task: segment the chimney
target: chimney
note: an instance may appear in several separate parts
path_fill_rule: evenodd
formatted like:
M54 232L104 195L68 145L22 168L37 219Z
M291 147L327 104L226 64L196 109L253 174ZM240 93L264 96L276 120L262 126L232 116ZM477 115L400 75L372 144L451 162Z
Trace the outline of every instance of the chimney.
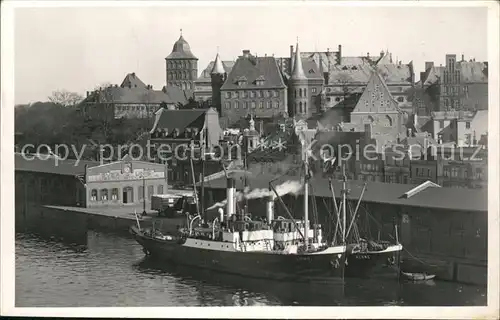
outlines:
M371 124L366 124L364 125L365 139L365 140L367 144L370 140L371 142L372 137L371 130Z
M272 194L272 190L269 190L270 195L268 196L266 204L266 210L267 216L266 214L267 222L270 223L273 219L274 221L274 195Z
M250 50L243 50L243 56L244 58L248 58L250 55Z
M464 59L464 54L462 54L461 60L463 63Z
M337 64L340 65L342 61L342 46L340 45L338 45L337 61Z
M235 212L236 205L235 200L235 180L232 178L228 178L227 181L227 203L226 214L227 218L230 218Z
M294 47L293 45L290 45L290 59L294 58L293 57Z
M132 77L136 78L135 77L136 75L135 76L135 72L134 72L132 73Z
M368 51L367 54L367 58L370 58L370 55Z
M434 64L434 62L428 61L426 61L425 64L425 71L427 71L432 68L433 68Z
M416 129L418 125L418 117L417 113L414 113L413 116L413 124Z
M89 97L90 93L90 91L86 91L86 96Z

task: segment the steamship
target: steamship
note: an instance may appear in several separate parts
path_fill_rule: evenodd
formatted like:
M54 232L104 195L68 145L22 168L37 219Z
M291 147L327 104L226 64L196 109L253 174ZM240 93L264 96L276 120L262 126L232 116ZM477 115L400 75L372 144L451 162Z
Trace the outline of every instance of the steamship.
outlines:
M315 223L312 229L308 216L308 201L304 201L304 219L294 219L285 206L285 210L290 218L274 217L274 203L277 198L284 207L279 192L270 182L267 199L266 221L254 221L245 210L237 210L238 202L234 179L229 177L226 172L227 186L227 198L225 202L225 213L223 206L219 207L218 216L212 221L204 221L199 213L193 218L187 217L185 226L178 229L177 233L168 235L152 228L141 228L138 218L136 226L131 226L130 231L147 255L182 265L192 266L227 273L250 277L278 280L308 282L343 281L346 255L346 244L330 245L323 239L321 227ZM308 178L306 174L300 187L304 189L304 197L308 198Z
M379 234L379 239L374 239L367 234L361 234L358 225L360 216L358 212L366 188L365 184L357 203L355 210L350 210L349 213L351 220L347 229L344 224L345 233L344 237L347 249L346 256L346 264L345 275L348 277L360 277L364 278L376 276L389 275L398 275L400 264L400 254L403 248L399 242L398 235L397 224L394 225L395 237L393 242L384 240L380 240L380 231ZM335 203L335 210L344 212L344 217L348 216L347 209L347 194L350 192L346 185L347 178L344 171L342 193L342 197L338 208ZM330 180L330 188L333 193L333 186ZM370 213L366 212L367 219ZM344 222L348 219L344 218Z

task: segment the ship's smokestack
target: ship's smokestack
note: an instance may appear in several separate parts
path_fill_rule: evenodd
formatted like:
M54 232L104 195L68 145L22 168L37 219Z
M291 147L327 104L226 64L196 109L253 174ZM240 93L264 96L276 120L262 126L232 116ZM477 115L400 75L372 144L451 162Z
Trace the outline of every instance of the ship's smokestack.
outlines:
M219 208L218 210L219 216L219 221L220 223L224 222L224 212L223 208Z
M235 215L235 180L231 178L227 178L227 202L226 217L231 217L234 213Z
M270 190L270 194L267 198L266 209L267 207L266 213L267 211L267 219L268 223L274 220L274 196L275 195L271 194L272 190Z

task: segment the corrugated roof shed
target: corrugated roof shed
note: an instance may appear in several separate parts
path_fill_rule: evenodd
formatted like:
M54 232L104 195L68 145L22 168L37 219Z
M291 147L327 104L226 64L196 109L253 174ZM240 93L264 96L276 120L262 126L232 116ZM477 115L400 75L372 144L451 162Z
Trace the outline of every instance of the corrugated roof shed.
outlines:
M56 160L55 156L28 154L15 153L15 171L22 171L46 173L52 174L76 176L77 175L84 174L85 170L85 165L92 167L100 165L100 163L95 161L91 161L79 160L81 161L66 159L68 160ZM43 161L47 156L48 158Z
M396 184L377 182L367 182L367 188L362 199L367 202L380 203L403 206L409 206L433 209L441 209L459 211L487 212L488 208L488 203L487 190L479 189L435 188L426 189L409 198L404 198L404 194L415 187L417 185L403 184ZM320 197L331 197L328 179L320 178L313 178L311 181L310 193ZM266 176L247 176L248 182L251 188L269 188L269 181L274 177ZM362 181L353 180L348 182L348 187L350 190L349 199L357 200L360 196L364 182ZM223 177L205 183L205 188L222 189L226 189L226 179ZM230 173L230 175L236 179L236 186L238 190L243 190L243 173ZM337 196L340 196L342 182L334 179L333 186ZM273 183L276 185L288 180L299 180L300 177L284 176Z

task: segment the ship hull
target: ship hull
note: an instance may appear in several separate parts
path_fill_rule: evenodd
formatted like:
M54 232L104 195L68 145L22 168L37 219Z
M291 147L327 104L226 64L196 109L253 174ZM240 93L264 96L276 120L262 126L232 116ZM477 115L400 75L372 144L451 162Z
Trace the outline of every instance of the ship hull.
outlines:
M345 261L345 251L341 252L318 254L278 254L270 252L257 251L253 252L223 251L191 247L172 241L162 241L132 232L136 240L152 258L183 265L212 270L225 273L257 278L291 281L316 282L343 282Z
M397 276L399 267L400 255L402 249L402 245L393 245L381 251L375 251L351 253L347 252L347 260L345 272L346 277L363 277L363 278L379 276Z

